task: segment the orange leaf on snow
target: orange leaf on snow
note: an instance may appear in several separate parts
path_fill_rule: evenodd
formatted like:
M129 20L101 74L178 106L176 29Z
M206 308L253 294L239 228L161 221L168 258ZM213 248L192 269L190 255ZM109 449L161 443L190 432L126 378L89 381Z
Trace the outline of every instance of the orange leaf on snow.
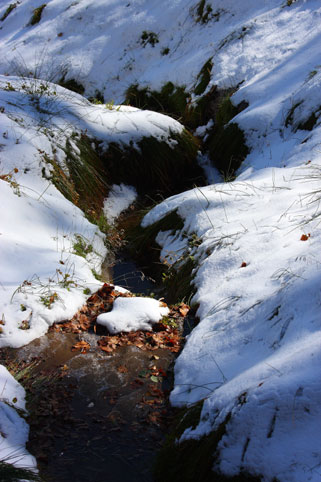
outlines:
M306 241L310 238L310 234L309 232L306 236L306 234L302 234L301 238L299 239L302 241Z

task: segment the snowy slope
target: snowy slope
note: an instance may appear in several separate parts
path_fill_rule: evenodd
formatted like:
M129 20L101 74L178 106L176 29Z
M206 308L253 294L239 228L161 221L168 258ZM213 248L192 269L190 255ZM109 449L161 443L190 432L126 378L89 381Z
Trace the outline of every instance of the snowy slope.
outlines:
M292 3L285 0L207 1L215 15L208 23L197 22L197 2L140 0L122 2L107 0L67 2L60 0L48 1L40 22L33 26L28 25L33 11L41 2L26 0L19 4L1 24L0 45L5 54L0 63L0 72L13 74L20 70L37 70L42 76L66 74L84 85L87 95L95 95L96 88L103 93L106 100L122 100L126 89L132 84L148 85L156 89L168 81L185 85L191 90L204 63L212 56L214 65L208 89L215 85L224 88L240 86L232 98L235 105L244 100L250 105L234 119L245 132L247 145L252 148L233 183L216 184L177 195L165 201L151 211L144 220L145 226L177 208L185 224L185 235L178 233L176 240L166 232L157 237L163 247L162 256L171 261L192 248L187 240L197 238L199 247L191 250L199 265L194 282L197 290L194 300L199 306L200 323L189 336L185 347L176 364L174 389L171 398L173 404L182 405L204 400L200 424L193 430L187 430L182 439L197 438L210 432L227 420L226 432L219 444L215 470L232 476L244 470L267 481L296 482L321 481L320 336L320 255L321 129L319 125L321 76L320 64L321 7L319 0L298 0ZM143 45L143 31L156 33L159 43ZM5 2L0 11L1 16L10 2ZM19 149L12 140L12 149Z
M1 135L0 170L1 228L0 243L1 285L1 323L0 346L20 346L44 334L53 322L70 318L84 301L86 289L96 290L99 285L93 275L92 269L98 273L106 253L102 235L97 227L88 221L80 209L65 198L51 182L52 166L46 159L53 158L67 174L66 153L63 148L68 138L77 153L76 133L86 132L88 136L98 139L106 144L112 141L124 144L134 143L144 136L151 136L162 139L174 132L181 132L183 128L178 122L159 114L127 107L109 108L93 105L80 96L52 84L46 84L49 90L35 102L30 91L36 81L25 81L12 77L0 77L0 129ZM76 248L80 241L87 249L82 258Z

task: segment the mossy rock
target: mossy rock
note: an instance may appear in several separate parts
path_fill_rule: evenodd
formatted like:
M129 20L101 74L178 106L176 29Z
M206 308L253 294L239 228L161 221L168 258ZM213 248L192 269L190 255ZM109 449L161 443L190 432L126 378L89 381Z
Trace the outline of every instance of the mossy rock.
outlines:
M106 169L112 182L118 184L122 182L134 186L140 194L150 194L154 196L158 193L169 195L180 192L190 187L195 183L199 185L204 183L204 174L196 160L199 147L198 141L186 131L179 134L171 134L168 140L174 144L170 145L165 138L161 141L153 137L145 137L137 142L137 147L133 145L121 145L114 143L110 144L108 150L101 154Z

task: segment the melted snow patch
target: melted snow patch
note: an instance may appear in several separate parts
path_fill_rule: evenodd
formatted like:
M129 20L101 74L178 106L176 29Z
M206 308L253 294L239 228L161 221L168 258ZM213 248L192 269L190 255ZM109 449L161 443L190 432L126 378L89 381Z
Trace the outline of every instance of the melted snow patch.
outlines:
M109 331L114 334L121 332L127 332L139 330L150 330L152 324L156 323L169 313L168 307L159 301L154 299L142 297L132 298L119 297L115 300L112 311L108 313L104 313L98 316L97 321L101 325L106 326Z

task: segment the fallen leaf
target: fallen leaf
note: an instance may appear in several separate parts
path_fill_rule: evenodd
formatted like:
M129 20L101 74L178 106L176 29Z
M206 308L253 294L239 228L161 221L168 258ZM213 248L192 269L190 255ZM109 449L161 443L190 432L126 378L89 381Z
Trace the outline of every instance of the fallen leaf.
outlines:
M156 376L152 375L150 378L152 382L153 381L155 383L159 383L160 381L160 379Z
M309 235L303 234L302 235L300 239L302 241L307 241L310 237L310 233L307 234Z
M82 354L86 354L89 350L90 348L90 344L87 342L83 340L80 341L76 343L76 344L72 346L72 351L79 350L80 350Z
M190 310L190 307L186 304L182 303L179 307L179 312L184 318L187 315Z

